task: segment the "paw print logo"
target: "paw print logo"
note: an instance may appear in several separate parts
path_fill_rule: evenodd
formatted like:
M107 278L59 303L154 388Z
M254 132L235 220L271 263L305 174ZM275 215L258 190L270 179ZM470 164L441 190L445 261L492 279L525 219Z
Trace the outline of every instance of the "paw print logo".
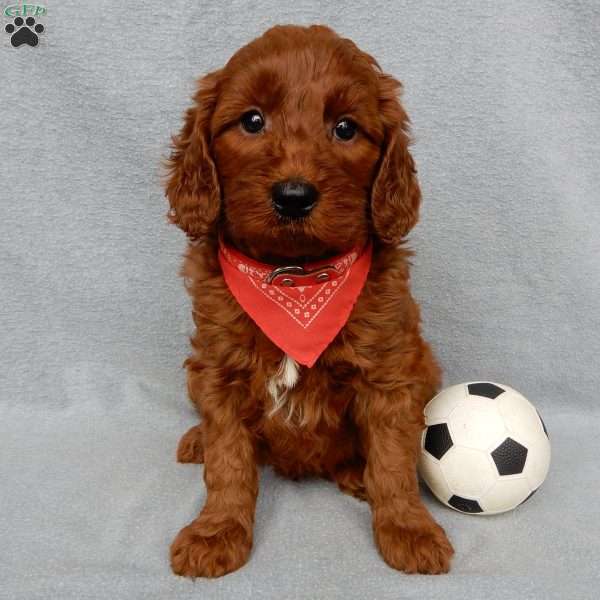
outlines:
M23 44L29 45L33 47L37 46L39 39L38 34L41 34L44 30L44 26L41 24L36 24L34 17L29 17L25 20L21 17L16 17L13 22L6 25L5 29L6 33L11 34L10 41L13 47L17 47Z

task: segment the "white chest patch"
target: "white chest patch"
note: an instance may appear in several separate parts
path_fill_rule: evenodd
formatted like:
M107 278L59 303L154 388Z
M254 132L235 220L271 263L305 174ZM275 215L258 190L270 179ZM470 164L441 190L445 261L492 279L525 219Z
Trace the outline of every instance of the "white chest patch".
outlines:
M275 375L268 380L267 385L267 389L273 400L273 407L269 412L269 416L273 415L287 404L288 400L288 393L297 383L300 375L298 363L292 358L286 354L283 358L279 368ZM288 408L288 419L293 414L293 405Z

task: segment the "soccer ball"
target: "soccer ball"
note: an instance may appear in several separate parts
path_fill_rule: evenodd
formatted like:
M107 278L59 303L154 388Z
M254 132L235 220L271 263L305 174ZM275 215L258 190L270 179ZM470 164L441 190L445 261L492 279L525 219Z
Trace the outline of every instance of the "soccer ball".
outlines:
M545 480L550 464L550 444L546 428L539 414L531 403L518 392L508 386L490 382L472 382L449 387L432 399L425 408L426 427L422 434L419 473L434 495L447 506L464 513L488 515L511 510L531 497Z

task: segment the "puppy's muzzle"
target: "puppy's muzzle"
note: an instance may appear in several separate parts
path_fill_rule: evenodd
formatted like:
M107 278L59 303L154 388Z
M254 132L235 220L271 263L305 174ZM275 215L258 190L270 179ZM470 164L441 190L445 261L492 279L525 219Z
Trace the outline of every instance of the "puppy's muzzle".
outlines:
M273 205L277 213L282 216L295 219L304 217L308 215L317 203L318 192L315 186L303 180L288 180L275 183L272 188L272 199Z

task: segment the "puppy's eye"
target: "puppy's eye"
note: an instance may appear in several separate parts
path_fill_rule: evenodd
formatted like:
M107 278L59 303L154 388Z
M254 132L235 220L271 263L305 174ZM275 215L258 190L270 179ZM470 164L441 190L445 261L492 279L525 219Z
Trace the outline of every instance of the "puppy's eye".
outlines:
M254 109L250 110L243 114L240 121L243 128L246 132L253 134L259 133L263 129L265 124L264 119L260 112Z
M356 134L358 127L356 123L352 120L348 118L344 118L339 121L336 124L333 131L335 137L342 141L348 141L353 138Z

